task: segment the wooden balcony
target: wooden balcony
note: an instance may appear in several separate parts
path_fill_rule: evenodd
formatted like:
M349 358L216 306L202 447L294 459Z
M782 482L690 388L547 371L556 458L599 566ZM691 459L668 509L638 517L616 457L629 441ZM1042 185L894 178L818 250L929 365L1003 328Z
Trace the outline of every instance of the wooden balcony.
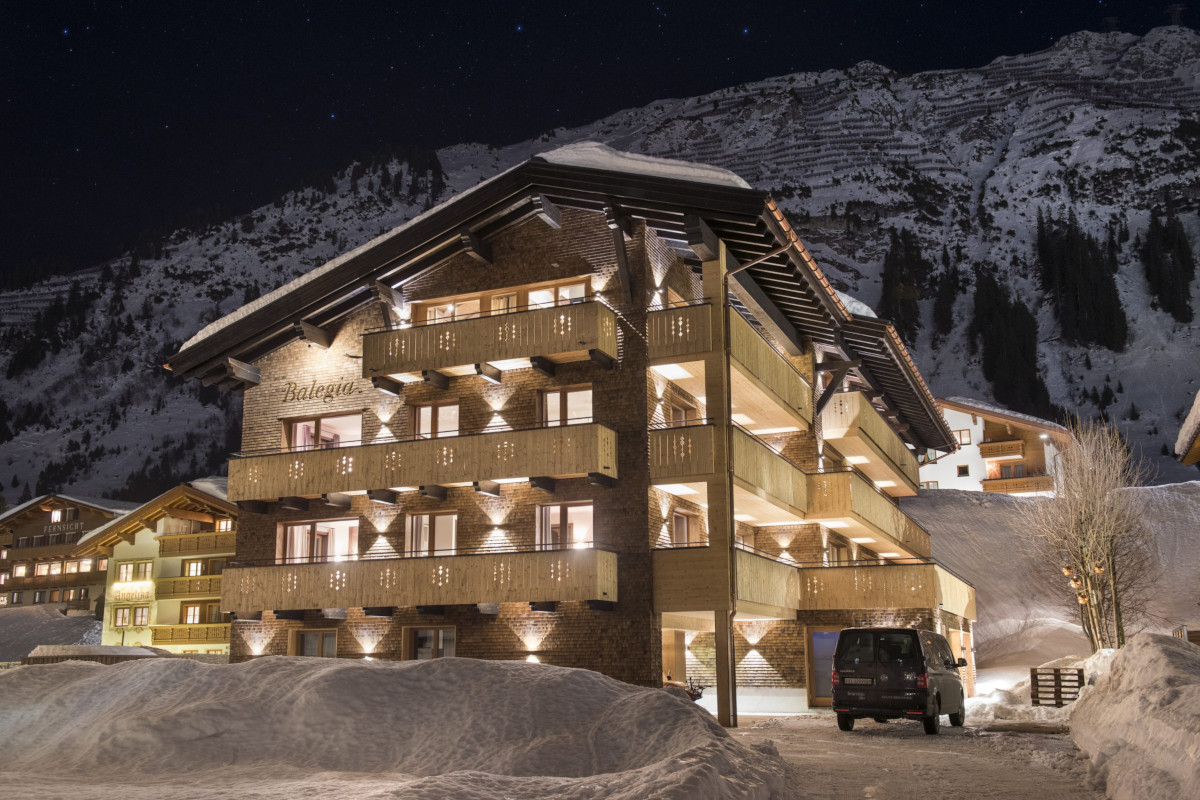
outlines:
M152 640L152 645L207 644L228 644L230 640L230 623L219 623L217 624L194 624L160 625L151 626Z
M851 463L891 496L912 496L917 493L919 468L916 458L891 427L860 391L835 395L821 413L823 436Z
M795 611L803 607L799 571L795 567L752 552L737 549L735 553L738 606L740 612L774 617L795 619Z
M795 367L760 335L753 328L740 314L730 313L730 346L734 367L739 369L746 378L768 393L778 404L799 415L807 427L811 425L813 414L813 393L811 385Z
M159 556L182 556L236 553L236 532L229 531L203 532L187 534L165 534L158 537L159 549Z
M2 589L7 591L33 589L56 588L69 588L85 586L103 586L107 581L107 573L103 571L89 571L89 572L39 576L33 575L27 575L23 577L11 576Z
M155 596L158 600L221 597L221 575L209 575L207 576L160 578L155 582Z
M710 316L712 310L708 302L703 304L683 306L648 312L647 317L647 337L649 356L652 360L712 351Z
M1014 494L1038 492L1052 492L1055 488L1055 481L1053 475L1040 475L1009 478L989 479L981 481L983 492Z
M227 568L223 575L222 608L244 615L264 610L451 605L490 603L599 600L617 602L617 554L597 549L499 553Z
M1024 457L1025 451L1025 442L1020 440L983 442L978 445L981 457L985 459L1019 459Z
M682 482L711 474L714 470L713 453L714 426L710 424L658 428L648 432L651 479L670 478Z
M727 579L723 566L725 562L706 546L657 550L653 551L654 610L659 613L679 613L718 610L726 607L727 599L721 589ZM735 550L737 576L736 591L739 611L757 616L794 619L796 610L800 607L800 587L798 570L794 566L743 550Z
M739 428L733 428L733 448L734 478L741 482L744 488L786 510L798 516L805 516L809 503L809 489L807 476L793 464L757 439Z
M418 376L422 370L435 370L450 374L474 374L474 364L506 362L540 356L557 363L588 360L594 351L601 357L616 360L618 355L615 313L602 303L593 301L386 331L370 332L363 337L363 376Z
M594 472L617 478L617 436L613 430L595 423L476 434L434 439L416 439L350 447L279 453L233 459L229 465L229 500L271 500L288 496L315 497L321 494L426 485L464 485L476 480L491 480L537 476L575 477Z
M900 510L897 505L856 472L842 471L808 475L808 519L815 521L827 521L828 526L849 537L866 537L875 539L868 547L877 552L898 552L905 556L926 557L930 555L929 534Z
M802 610L874 609L878 608L915 609L932 609L940 607L947 611L972 620L976 618L974 588L937 564L919 564L857 565L853 566L804 568L798 570Z

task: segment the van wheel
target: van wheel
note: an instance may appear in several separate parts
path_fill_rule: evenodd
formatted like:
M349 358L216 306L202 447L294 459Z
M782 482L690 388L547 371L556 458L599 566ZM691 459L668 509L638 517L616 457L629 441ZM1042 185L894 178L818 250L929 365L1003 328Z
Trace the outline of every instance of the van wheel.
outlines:
M940 728L940 701L935 707L934 712L932 716L922 716L922 722L925 733L929 735L938 735Z
M965 720L965 700L960 696L960 703L958 713L953 713L949 714L949 718L950 724L954 727L963 727Z
M852 731L855 724L855 718L848 714L838 713L837 716L838 728L843 731Z

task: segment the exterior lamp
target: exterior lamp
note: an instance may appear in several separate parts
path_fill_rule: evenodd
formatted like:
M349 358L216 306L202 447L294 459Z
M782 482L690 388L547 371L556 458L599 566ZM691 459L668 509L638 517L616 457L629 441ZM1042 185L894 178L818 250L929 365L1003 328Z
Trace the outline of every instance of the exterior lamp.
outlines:
M1094 565L1094 570L1097 575L1102 574L1105 568L1102 563L1098 563Z
M1088 596L1084 593L1080 593L1077 597L1078 601L1080 605L1088 605Z
M1063 565L1061 569L1064 576L1068 576L1071 575L1072 570L1069 565Z

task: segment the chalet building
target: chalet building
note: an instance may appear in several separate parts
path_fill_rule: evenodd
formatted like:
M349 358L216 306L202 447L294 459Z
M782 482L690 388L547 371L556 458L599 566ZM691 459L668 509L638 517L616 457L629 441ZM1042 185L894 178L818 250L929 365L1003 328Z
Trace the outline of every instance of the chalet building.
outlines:
M230 620L221 610L221 574L225 564L235 553L238 508L227 501L224 478L209 478L180 485L82 537L74 551L79 558L107 559L109 567L102 635L102 645L152 646L178 653L229 654Z
M918 468L913 449L953 449L952 434L892 325L848 312L773 200L722 169L625 154L587 142L547 153L492 178L205 328L169 360L173 373L244 394L243 449L229 463L229 498L241 507L235 560L222 573L222 610L234 615L230 654L234 662L265 654L413 659L447 656L524 660L588 668L643 686L690 678L714 687L719 721L734 726L738 705L828 703L831 647L840 627L882 622L940 629L970 658L974 590L931 560L929 534L900 511L896 498L917 492Z
M969 398L955 397L937 400L959 448L950 454L937 454L921 459L920 474L921 489L953 489L1033 496L1054 494L1056 457L1068 439L1068 429L1055 423L1015 412Z
M66 603L76 608L95 608L102 600L106 582L107 559L100 557L76 557L73 551L77 542L90 531L123 515L135 507L134 503L61 494L47 494L18 505L0 515L0 606L20 606L45 603Z

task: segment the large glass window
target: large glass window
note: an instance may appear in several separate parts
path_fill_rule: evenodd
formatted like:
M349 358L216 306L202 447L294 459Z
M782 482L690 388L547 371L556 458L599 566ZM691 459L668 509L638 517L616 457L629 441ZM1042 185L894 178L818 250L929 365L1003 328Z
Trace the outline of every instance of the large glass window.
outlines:
M455 653L455 630L451 628L424 628L412 630L412 658L416 660L428 660L441 657L453 657Z
M412 425L412 433L422 438L435 438L447 436L457 436L459 432L459 405L455 403L435 405L413 406L411 415Z
M185 560L182 564L182 575L188 577L194 577L203 575L204 569L204 565L203 560L198 559L194 560Z
M480 301L477 297L428 306L426 316L426 322L430 324L475 318L480 316Z
M456 545L457 513L447 513L445 514L419 514L410 516L407 544L406 548L409 555L418 556L455 555Z
M138 606L133 609L133 622L134 626L145 626L149 624L149 606Z
M282 557L288 562L355 560L358 554L358 519L348 520L330 520L289 524L283 527Z
M295 654L300 656L315 657L336 657L336 631L301 631L296 634Z
M50 564L47 562L35 563L35 576L45 576L50 574Z
M539 308L557 305L565 305L583 302L587 299L586 282L576 282L558 286L532 290L528 293L528 303L531 308Z
M124 627L130 625L131 615L131 607L119 607L113 609L113 627Z
M362 415L360 413L289 421L284 423L285 447L295 450L304 450L359 445L362 439Z
M564 504L549 505L541 507L539 523L539 545L544 549L581 549L590 548L593 543L593 508L591 503L570 505Z
M67 508L55 509L50 512L50 523L55 523L68 522L77 519L78 513L78 508Z
M555 426L588 423L592 422L592 390L590 386L549 390L543 393L543 418L548 426Z

